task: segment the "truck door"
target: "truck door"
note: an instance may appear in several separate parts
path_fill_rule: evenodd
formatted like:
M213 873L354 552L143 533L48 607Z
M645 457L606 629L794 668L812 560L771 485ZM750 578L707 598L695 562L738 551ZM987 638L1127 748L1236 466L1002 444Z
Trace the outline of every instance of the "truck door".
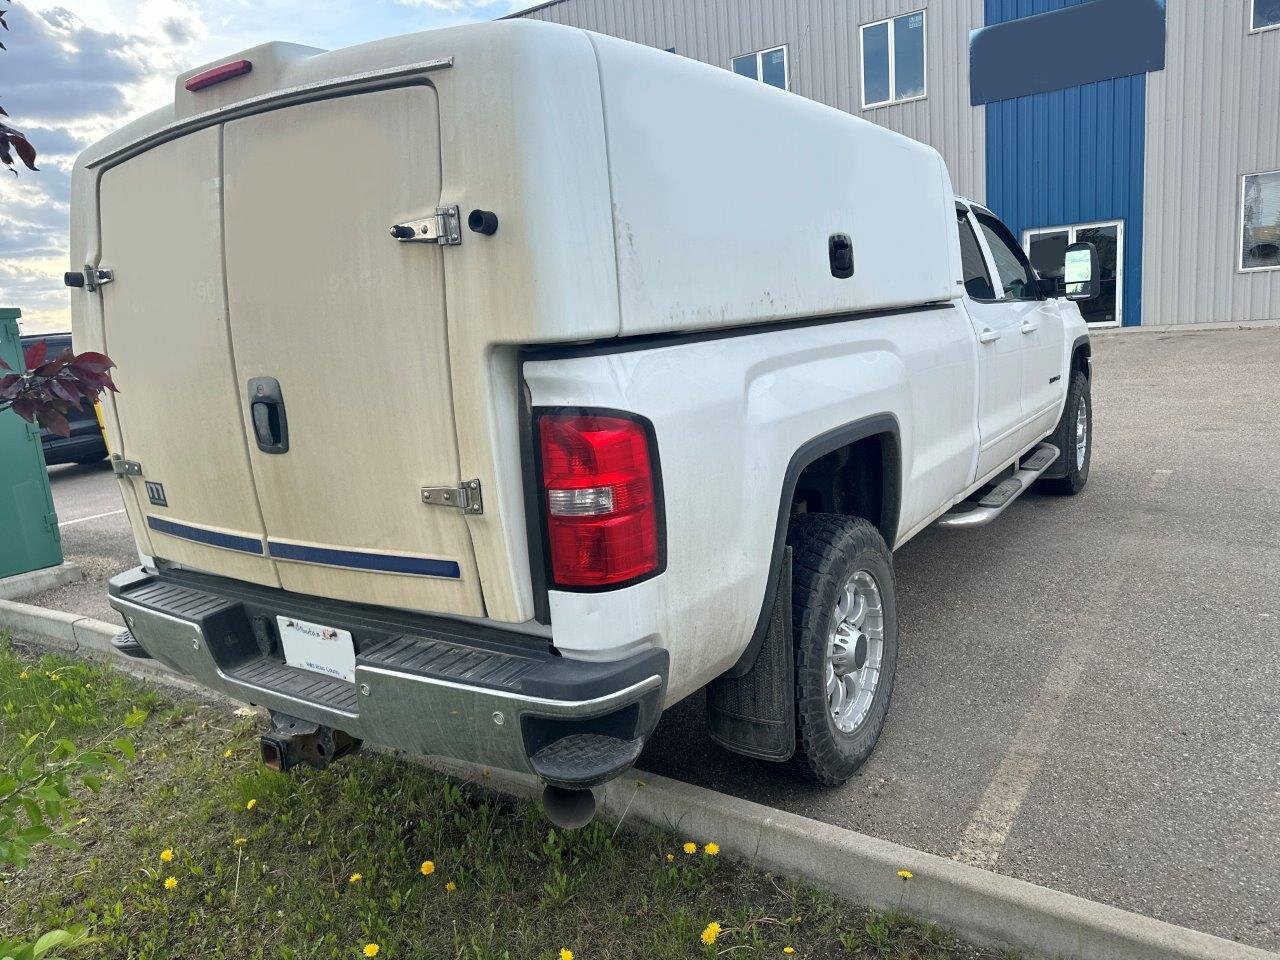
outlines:
M1026 425L1022 437L1022 447L1042 438L1054 429L1065 392L1063 377L1063 320L1056 301L1042 298L1034 288L1035 273L1026 255L1005 225L989 212L975 208L972 214L990 251L993 263L1001 278L1005 308L1016 313L1018 338L1023 356L1021 387L1023 419Z
M1019 313L1005 301L998 277L994 280L973 222L965 210L957 210L965 290L964 304L978 342L979 422L979 452L975 479L985 476L1010 461L1018 452L1023 422L1022 396L1023 360Z
M442 201L438 106L434 87L417 84L289 106L226 122L224 134L224 220L228 300L238 393L244 403L242 427L273 558L285 590L420 610L475 616L485 613L465 514L455 507L460 477L450 376L443 257L448 249L434 244L400 242L389 233L392 225L433 215ZM424 504L423 487L452 487L451 505Z
M252 479L228 331L222 256L220 127L212 127L160 145L105 171L99 184L103 263L114 271L114 281L102 287L106 351L117 363L115 378L121 392L113 398L121 437L120 455L137 467L121 481L132 486L154 555L204 571L270 586L280 585L264 547L265 531Z

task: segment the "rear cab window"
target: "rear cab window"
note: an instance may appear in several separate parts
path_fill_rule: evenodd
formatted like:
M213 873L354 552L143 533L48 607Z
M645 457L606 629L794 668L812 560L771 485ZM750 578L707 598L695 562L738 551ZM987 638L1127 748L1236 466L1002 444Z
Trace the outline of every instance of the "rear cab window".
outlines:
M965 210L957 209L957 219L962 259L963 279L965 290L973 300L994 301L996 296L981 249Z

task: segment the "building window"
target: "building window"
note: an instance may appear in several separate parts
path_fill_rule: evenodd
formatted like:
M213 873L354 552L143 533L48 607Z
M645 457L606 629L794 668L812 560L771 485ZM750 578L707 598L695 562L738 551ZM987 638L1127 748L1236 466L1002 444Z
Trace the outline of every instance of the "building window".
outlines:
M789 89L789 73L787 47L784 45L732 58L732 69L735 73L785 90Z
M1252 32L1280 27L1280 0L1253 0L1252 17Z
M1243 177L1242 204L1242 252L1240 269L1244 271L1280 269L1280 171L1249 175Z
M926 68L925 11L921 10L894 18L863 25L860 32L862 63L862 108L923 98L926 94Z

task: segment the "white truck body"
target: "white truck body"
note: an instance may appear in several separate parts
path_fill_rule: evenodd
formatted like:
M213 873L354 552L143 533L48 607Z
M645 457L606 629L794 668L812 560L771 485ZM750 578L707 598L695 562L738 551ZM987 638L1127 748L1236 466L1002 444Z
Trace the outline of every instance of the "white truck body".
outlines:
M91 282L72 299L76 348L103 350L117 362L120 394L105 404L107 433L143 566L113 601L130 619L147 612L135 594L144 579L193 572L207 595L240 583L323 612L325 603L368 605L468 631L495 630L589 671L660 650L659 709L747 662L766 631L799 475L820 456L872 437L880 456L872 521L893 549L1017 463L1059 424L1073 370L1087 371L1084 322L1068 299L969 296L961 244L969 204L956 202L944 162L933 149L841 112L684 58L580 30L518 20L423 33L331 52L271 43L225 60L249 71L191 92L208 66L177 77L174 103L110 135L80 156L73 178L71 261ZM531 416L553 409L622 411L647 423L660 471L661 568L618 589L560 589L546 573L545 510L531 454ZM133 633L152 654L231 694L393 745L526 767L530 743L493 750L421 733L370 694L341 710L236 674L239 654L180 655L168 646L204 629L189 615L160 609ZM1008 255L970 221L995 292ZM404 242L388 230L408 224L456 234L456 244ZM424 501L427 489L470 495L472 509ZM495 712L476 693L466 723L478 732ZM495 234L467 230L470 210L496 214ZM357 659L354 691L389 671ZM837 237L851 244L851 269L836 275ZM538 708L577 716L562 695ZM287 409L287 430L266 418Z

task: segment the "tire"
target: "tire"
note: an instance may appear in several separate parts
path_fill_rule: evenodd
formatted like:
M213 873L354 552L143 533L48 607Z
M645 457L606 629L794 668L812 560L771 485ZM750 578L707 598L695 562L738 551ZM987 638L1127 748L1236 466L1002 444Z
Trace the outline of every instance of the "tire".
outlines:
M107 459L107 454L105 452L92 454L84 457L76 458L75 463L86 466L100 463Z
M816 785L835 786L846 782L870 756L882 730L891 699L898 654L898 629L892 556L877 528L863 519L830 514L800 514L793 519L787 537L793 549L793 635L795 646L796 748L791 765L803 777ZM833 658L844 671L843 678L833 669L833 679L841 685L844 714L832 709L834 690L827 682L828 648L843 623L844 655ZM879 601L879 641L875 641L877 614L869 598L868 578ZM869 667L878 651L880 663L873 685L868 692ZM859 610L863 613L861 628L853 624L857 617L843 618ZM858 596L850 600L849 585Z
M1082 372L1076 371L1071 375L1064 411L1057 427L1049 439L1061 451L1060 456L1066 463L1066 474L1061 477L1041 479L1036 486L1043 492L1066 496L1074 496L1084 489L1087 482L1091 463L1093 438L1092 409L1089 380ZM1080 453L1080 429L1084 430L1083 454ZM1079 414L1083 406L1083 417Z

